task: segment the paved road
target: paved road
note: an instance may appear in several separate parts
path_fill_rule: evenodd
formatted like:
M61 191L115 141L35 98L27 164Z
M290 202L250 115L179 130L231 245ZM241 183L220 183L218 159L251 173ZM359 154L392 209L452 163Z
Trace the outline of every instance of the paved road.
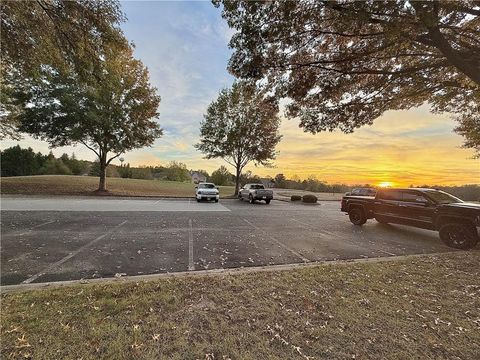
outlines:
M1 228L1 285L107 277L117 274L135 275L170 272L308 262L314 261L388 256L452 251L443 245L435 232L394 225L383 225L370 220L364 227L354 227L339 210L339 202L323 202L318 205L308 205L275 201L268 205L261 203L253 205L235 200L221 200L219 204L179 200L68 198L33 199L2 197Z

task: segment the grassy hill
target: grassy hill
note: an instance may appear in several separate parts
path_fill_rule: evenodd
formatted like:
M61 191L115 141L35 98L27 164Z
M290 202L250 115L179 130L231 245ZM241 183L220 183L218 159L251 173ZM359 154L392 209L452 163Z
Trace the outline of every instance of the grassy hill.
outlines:
M37 176L25 176L0 178L1 190L1 194L49 195L92 195L97 188L99 180L97 177L83 176L53 175L41 175ZM180 197L193 197L194 193L194 185L190 183L168 181L115 178L107 178L107 188L110 195L129 196L157 196ZM220 189L220 196L228 196L234 194L234 188L230 186L222 186Z

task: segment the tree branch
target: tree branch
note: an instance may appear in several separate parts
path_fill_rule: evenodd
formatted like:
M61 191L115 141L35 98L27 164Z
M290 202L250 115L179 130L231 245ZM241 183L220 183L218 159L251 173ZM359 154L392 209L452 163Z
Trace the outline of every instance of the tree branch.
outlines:
M123 153L119 153L109 159L106 164L108 166L112 160L113 160L121 155Z
M85 141L81 140L80 141L81 143L96 154L99 158L101 157L100 153L92 147L91 147L88 145L87 144Z

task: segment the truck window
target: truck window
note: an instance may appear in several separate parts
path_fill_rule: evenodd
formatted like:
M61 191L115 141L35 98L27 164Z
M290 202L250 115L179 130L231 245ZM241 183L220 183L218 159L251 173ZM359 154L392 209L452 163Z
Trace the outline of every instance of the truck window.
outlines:
M377 193L377 198L379 199L397 201L401 201L402 199L402 194L400 191L396 190L382 190Z
M416 192L403 192L402 200L405 202L427 202L427 200L423 195Z

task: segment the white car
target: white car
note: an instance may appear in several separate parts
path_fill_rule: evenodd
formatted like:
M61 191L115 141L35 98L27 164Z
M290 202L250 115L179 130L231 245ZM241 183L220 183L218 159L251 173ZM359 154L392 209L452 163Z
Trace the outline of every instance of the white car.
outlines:
M211 183L201 182L195 188L195 196L198 203L202 200L213 200L216 202L220 201L219 200L219 191L215 184Z

